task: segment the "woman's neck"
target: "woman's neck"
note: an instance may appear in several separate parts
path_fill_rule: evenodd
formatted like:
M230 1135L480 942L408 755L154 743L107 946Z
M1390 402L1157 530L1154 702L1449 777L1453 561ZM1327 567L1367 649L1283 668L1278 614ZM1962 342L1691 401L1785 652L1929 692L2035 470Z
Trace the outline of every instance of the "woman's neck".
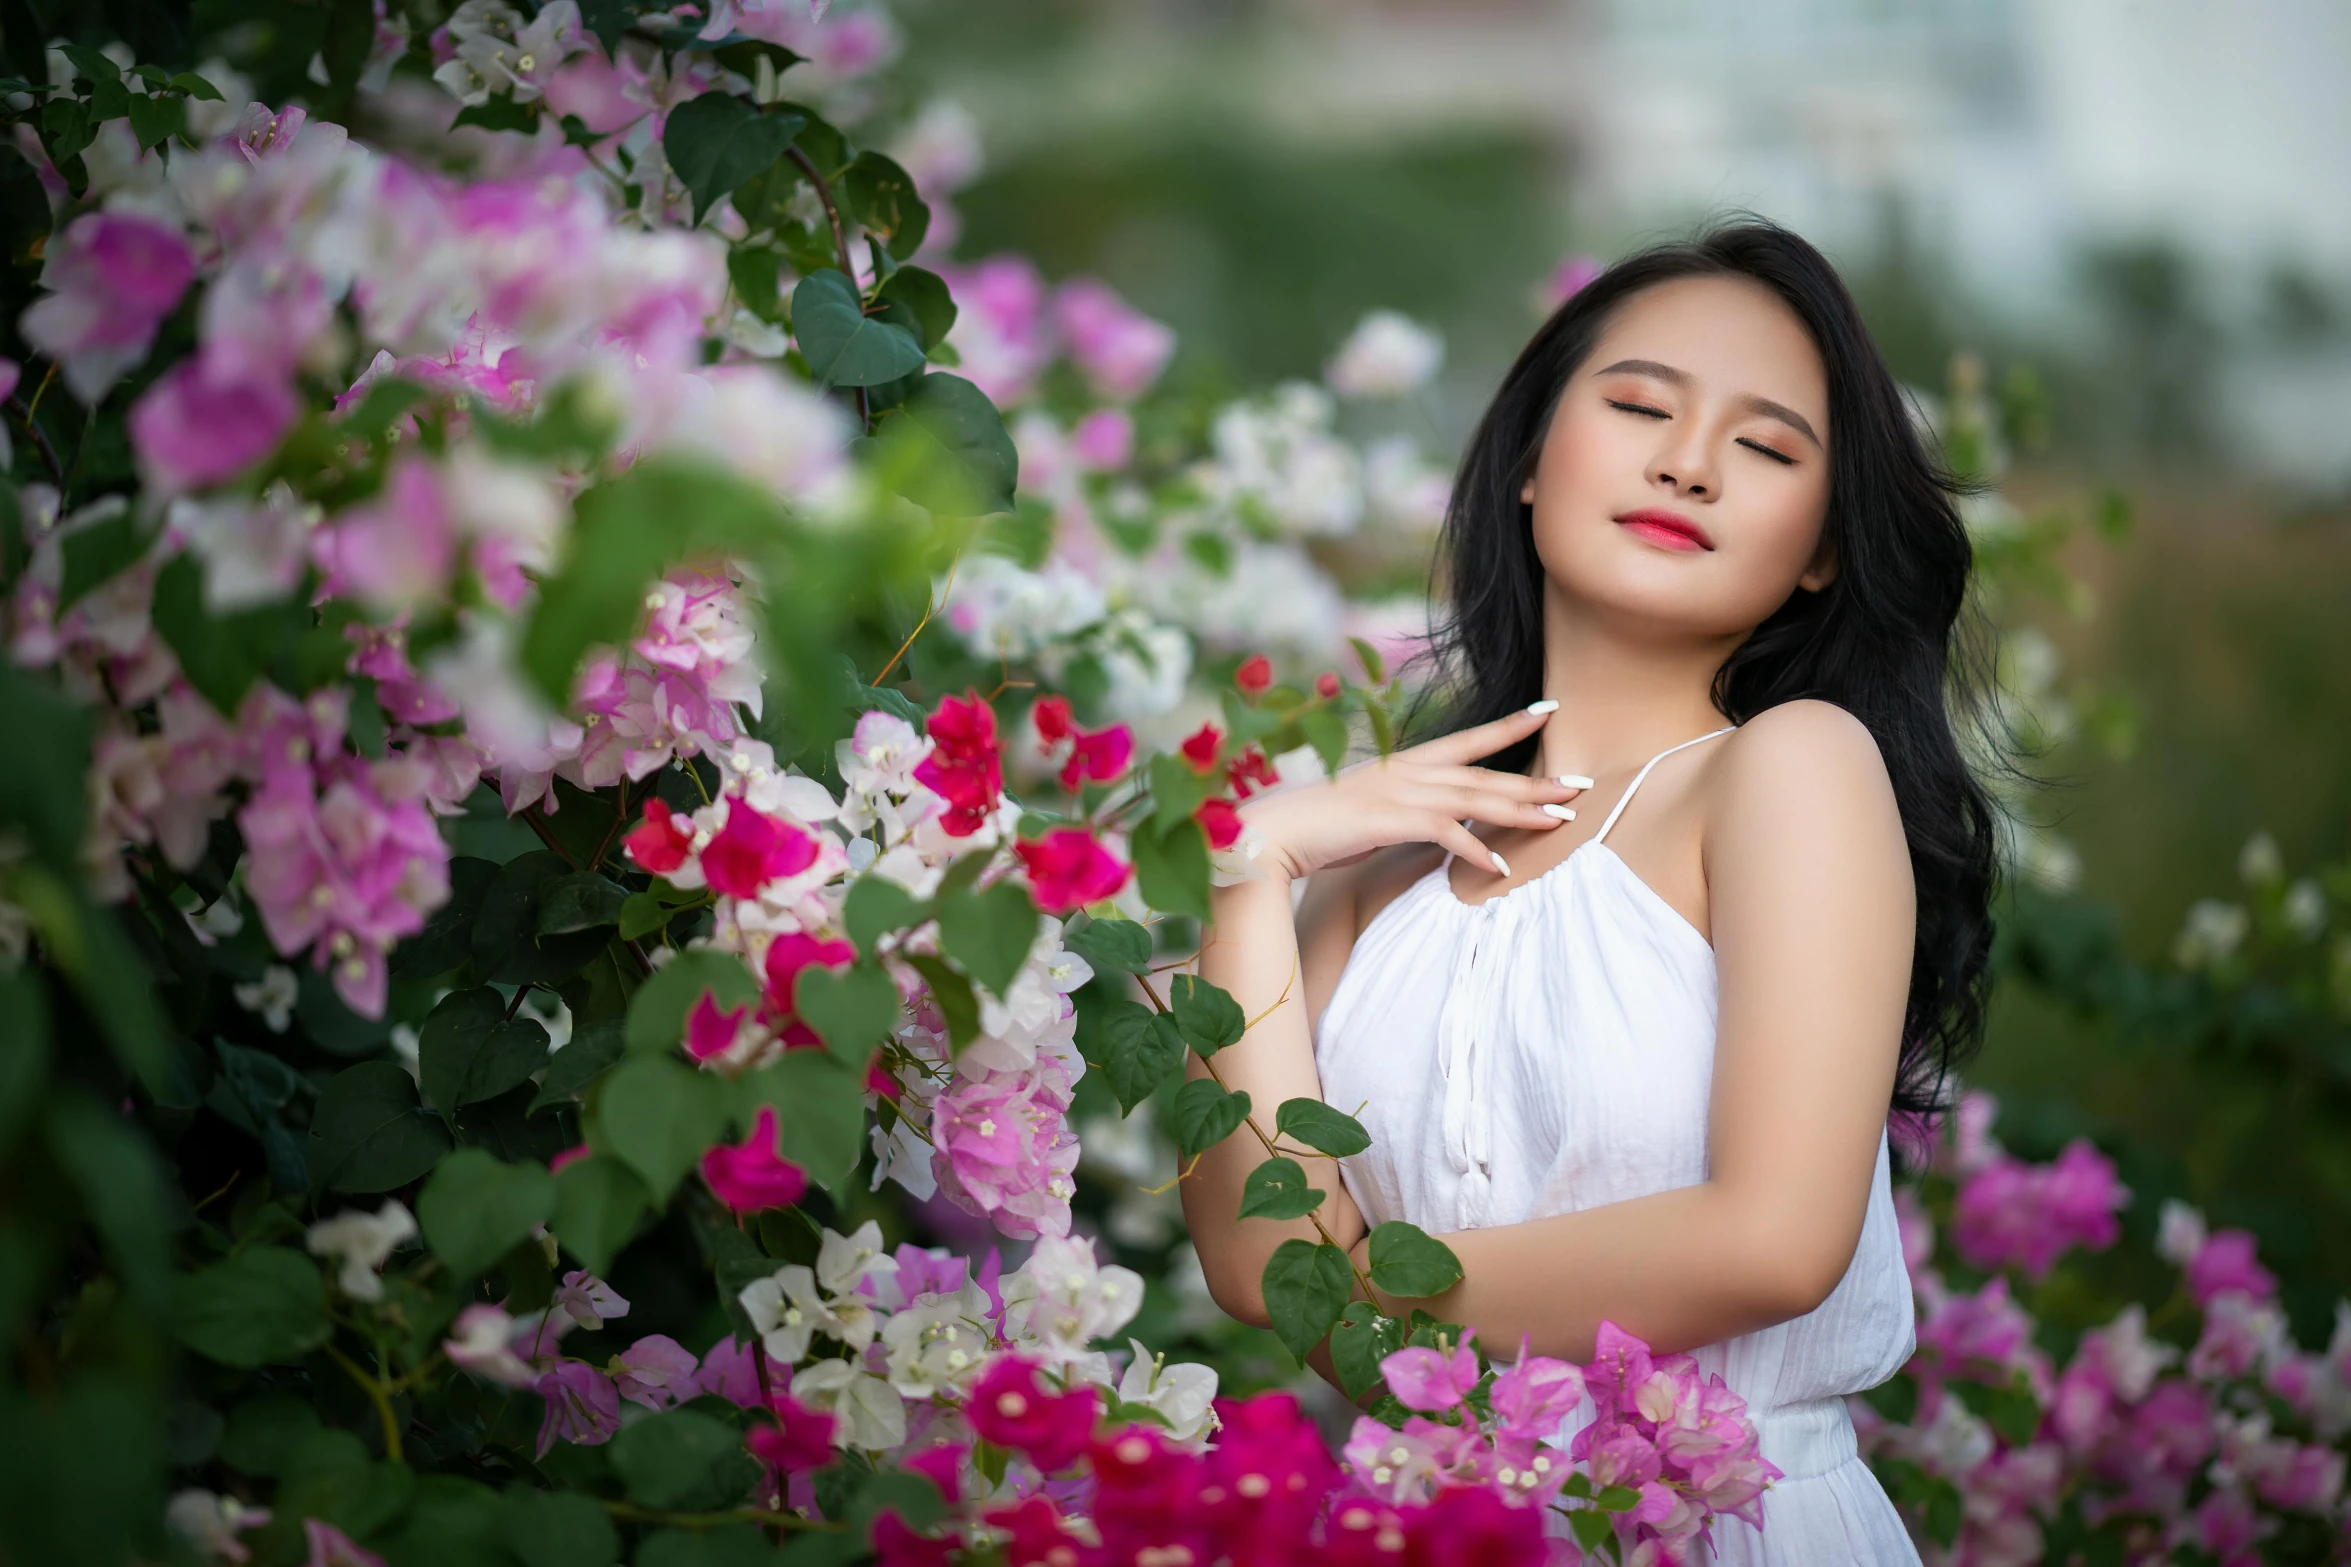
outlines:
M1604 623L1601 618L1563 603L1554 595L1546 613L1544 698L1557 700L1560 708L1544 726L1532 771L1535 775L1582 774L1595 777L1635 768L1665 748L1721 727L1726 722L1711 698L1714 675L1742 638L1637 637Z

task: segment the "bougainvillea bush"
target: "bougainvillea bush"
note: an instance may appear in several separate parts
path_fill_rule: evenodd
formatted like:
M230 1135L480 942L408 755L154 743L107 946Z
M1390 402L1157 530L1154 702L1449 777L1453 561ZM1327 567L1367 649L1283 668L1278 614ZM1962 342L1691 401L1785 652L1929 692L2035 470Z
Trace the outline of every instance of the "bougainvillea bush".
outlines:
M1214 878L1252 874L1237 801L1391 743L1398 686L1368 639L1339 664L1332 619L1239 617L1213 583L1324 584L1300 536L1352 531L1378 495L1428 498L1410 452L1361 453L1332 433L1330 395L1300 385L1202 423L1130 409L1164 368L1172 339L1099 284L938 256L956 164L951 116L890 121L869 74L895 39L885 14L799 1L678 9L471 0L451 10L335 4L240 17L204 59L0 20L10 130L0 712L12 755L0 786L0 1327L0 1557L12 1562L496 1563L1509 1561L1686 1559L1774 1478L1735 1396L1612 1328L1588 1368L1492 1349L1425 1313L1382 1319L1338 1246L1292 1241L1266 1281L1278 1339L1297 1358L1324 1341L1367 1410L1339 1455L1290 1393L1219 1399L1218 1375L1130 1338L1152 1288L1073 1223L1080 1093L1117 1114L1159 1096L1182 1154L1245 1134L1268 1154L1361 1147L1361 1127L1318 1103L1254 1107L1213 1069L1248 1023L1232 997L1176 969ZM1425 377L1435 349L1408 322L1376 317L1330 367L1333 388L1370 397ZM1443 1244L1398 1224L1374 1235L1368 1277L1392 1297L1434 1296L1460 1273ZM1067 565L1093 547L1135 564L1093 599ZM1556 1434L1587 1394L1598 1419L1569 1447ZM1120 714L1182 722L1156 750Z

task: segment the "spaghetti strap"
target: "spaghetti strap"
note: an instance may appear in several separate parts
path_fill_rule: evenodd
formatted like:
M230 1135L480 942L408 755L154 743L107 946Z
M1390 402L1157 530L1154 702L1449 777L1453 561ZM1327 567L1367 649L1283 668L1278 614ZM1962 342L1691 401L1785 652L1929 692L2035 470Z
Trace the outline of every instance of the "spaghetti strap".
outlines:
M1679 751L1730 732L1737 725L1730 725L1672 746L1652 757L1639 771L1604 821L1592 842L1603 841L1650 772L1658 762Z

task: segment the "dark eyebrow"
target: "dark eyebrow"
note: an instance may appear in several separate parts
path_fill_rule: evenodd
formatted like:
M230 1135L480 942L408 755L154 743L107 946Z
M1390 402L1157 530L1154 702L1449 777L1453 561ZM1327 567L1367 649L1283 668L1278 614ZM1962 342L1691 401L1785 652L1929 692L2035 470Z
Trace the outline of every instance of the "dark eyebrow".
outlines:
M1741 408L1784 422L1802 434L1818 448L1823 446L1810 423L1799 413L1778 402L1752 394L1746 394L1735 400ZM1679 386L1687 386L1694 379L1688 372L1659 362L1639 359L1628 359L1615 362L1593 373L1599 375L1615 372L1628 372L1646 375Z

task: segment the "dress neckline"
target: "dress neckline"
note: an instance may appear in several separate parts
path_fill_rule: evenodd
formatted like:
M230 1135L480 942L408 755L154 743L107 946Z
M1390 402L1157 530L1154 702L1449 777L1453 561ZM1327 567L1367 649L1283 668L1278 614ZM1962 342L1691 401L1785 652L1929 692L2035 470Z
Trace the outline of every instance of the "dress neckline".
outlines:
M1587 850L1599 850L1619 867L1633 887L1713 958L1715 954L1710 939L1642 877L1613 848L1595 836L1577 847L1557 863L1523 882L1473 904L1463 899L1451 888L1449 872L1453 856L1444 857L1423 879L1436 879L1439 899L1465 915L1474 915L1489 906L1506 901L1542 885L1566 871Z

